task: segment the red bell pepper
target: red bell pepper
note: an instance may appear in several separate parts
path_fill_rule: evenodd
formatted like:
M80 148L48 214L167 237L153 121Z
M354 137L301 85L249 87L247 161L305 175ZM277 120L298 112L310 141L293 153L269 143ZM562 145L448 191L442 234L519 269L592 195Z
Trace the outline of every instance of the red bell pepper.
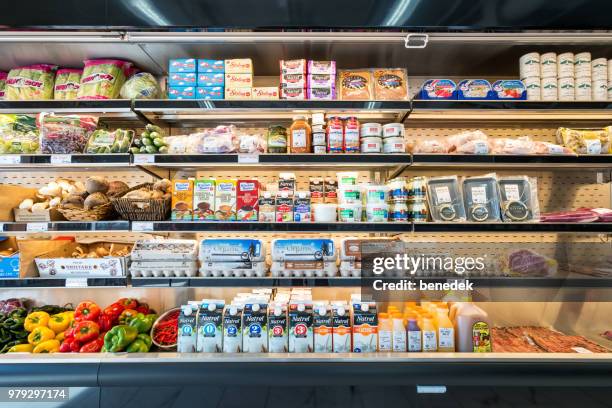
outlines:
M125 309L122 305L117 302L115 302L109 306L104 309L103 314L110 317L113 322L116 322L119 316Z
M131 319L136 316L139 312L133 309L125 309L120 315L118 320L120 324L128 324Z
M72 350L72 345L74 342L74 338L65 338L65 339L60 346L60 347L59 351L63 353L71 352Z
M96 304L90 301L86 301L80 303L75 310L75 321L93 321L97 320L98 316L100 315L101 311L100 307Z
M81 343L86 343L98 337L100 331L100 327L96 322L90 321L81 321L77 323L74 329L74 339Z
M100 330L105 332L109 330L113 327L114 323L114 319L110 316L103 313L99 316L98 321L99 327L100 325Z
M138 307L135 309L136 311L145 315L150 314L150 308L148 304L146 303L139 303Z
M73 352L77 352L80 350L82 343L78 341L75 339L73 339L70 345L70 351Z
M106 333L104 332L95 339L90 341L86 343L80 348L79 352L82 353L95 353L100 352L102 348L104 345L104 336Z
M138 302L136 299L132 298L120 298L116 303L120 304L125 309L136 309L138 306Z

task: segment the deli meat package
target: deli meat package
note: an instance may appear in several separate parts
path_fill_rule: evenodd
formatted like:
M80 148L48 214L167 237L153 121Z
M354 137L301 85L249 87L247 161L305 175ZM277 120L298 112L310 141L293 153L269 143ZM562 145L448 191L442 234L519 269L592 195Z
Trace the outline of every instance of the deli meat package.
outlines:
M607 353L611 351L581 336L575 335L567 335L551 329L540 327L523 326L521 327L513 327L493 328L491 335L493 342L493 352L533 352L540 353L544 352L559 353Z

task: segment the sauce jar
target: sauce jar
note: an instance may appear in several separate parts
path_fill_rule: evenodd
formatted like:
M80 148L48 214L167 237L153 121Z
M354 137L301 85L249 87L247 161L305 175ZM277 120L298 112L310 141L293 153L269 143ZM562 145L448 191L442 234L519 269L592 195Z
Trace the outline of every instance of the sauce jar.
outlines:
M344 129L343 122L341 118L337 116L333 116L328 118L326 130L327 136L327 151L330 153L342 153L344 145Z
M289 130L289 134L288 147L289 153L311 153L311 128L305 116L296 116L293 118L293 122Z
M358 153L360 150L360 123L356 117L347 117L344 128L344 152L349 153Z
M267 139L267 149L268 153L287 153L287 129L282 126L275 125L268 128Z

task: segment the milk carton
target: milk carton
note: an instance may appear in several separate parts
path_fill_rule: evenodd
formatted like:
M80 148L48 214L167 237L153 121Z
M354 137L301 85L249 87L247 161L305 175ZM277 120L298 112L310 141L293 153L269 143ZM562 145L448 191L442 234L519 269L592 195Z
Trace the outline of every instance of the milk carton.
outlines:
M243 341L242 336L242 305L233 304L226 306L223 318L223 353L236 353L242 351L242 345Z
M243 339L243 352L248 353L259 353L268 351L268 332L267 311L268 305L259 300L254 302L247 302L244 307L242 319Z
M332 342L332 317L331 310L328 304L324 303L314 304L313 328L314 336L314 352L321 353L330 353L333 351Z
M269 352L274 353L286 353L288 350L288 327L287 304L275 302L270 304L268 317L269 337Z
M303 353L312 352L314 347L313 336L313 316L312 303L309 301L292 301L289 306L289 353Z
M189 304L181 306L178 322L177 352L182 353L192 353L196 351L196 328L197 306L195 305Z
M378 336L378 322L376 306L376 302L354 302L352 310L352 332L353 336L352 343L352 348L353 352L377 352Z
M350 312L348 304L342 302L332 305L332 350L336 353L347 353L351 351L351 329Z
M196 351L210 353L222 351L223 332L222 327L222 321L224 305L224 300L212 300L206 299L201 301L198 313L197 322L197 336Z

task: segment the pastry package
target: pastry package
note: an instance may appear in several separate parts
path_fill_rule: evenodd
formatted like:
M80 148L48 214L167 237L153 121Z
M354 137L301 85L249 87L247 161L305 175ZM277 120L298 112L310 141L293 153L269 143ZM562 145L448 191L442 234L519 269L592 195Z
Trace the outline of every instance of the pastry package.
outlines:
M500 197L498 187L497 178L495 174L467 178L463 180L463 194L467 220L474 222L495 222L501 220L501 216L499 198Z
M457 176L432 177L427 180L427 186L429 206L431 217L434 222L464 222L466 219L466 215L458 178Z
M537 179L524 176L511 176L509 177L503 177L499 178L498 182L500 194L500 203L503 222L523 222L537 220L539 217L539 206L537 194Z
M407 74L405 69L373 69L373 77L374 99L377 100L404 100L408 99L408 89Z
M347 70L339 71L337 88L340 100L373 100L372 81L372 76L369 70L364 69L362 70Z
M578 154L609 154L611 151L611 127L600 129L574 129L561 127L557 129L556 136L557 142L569 148Z

